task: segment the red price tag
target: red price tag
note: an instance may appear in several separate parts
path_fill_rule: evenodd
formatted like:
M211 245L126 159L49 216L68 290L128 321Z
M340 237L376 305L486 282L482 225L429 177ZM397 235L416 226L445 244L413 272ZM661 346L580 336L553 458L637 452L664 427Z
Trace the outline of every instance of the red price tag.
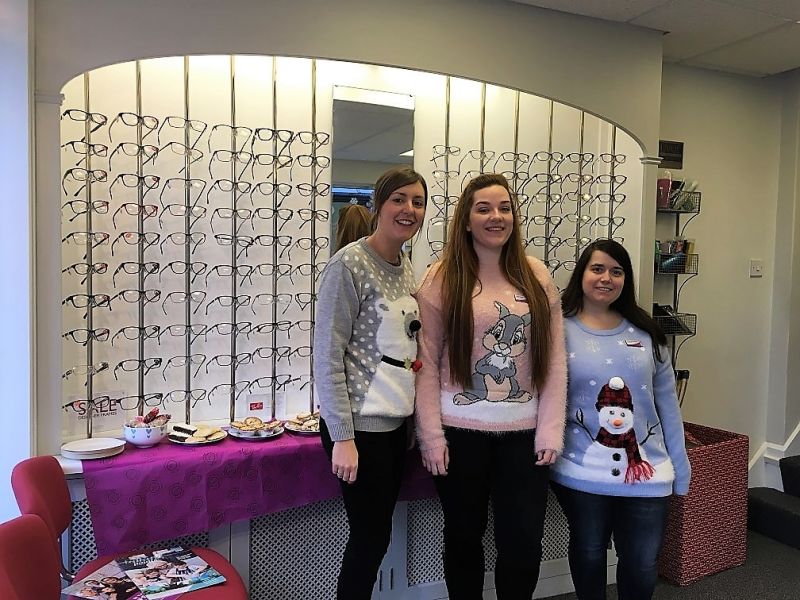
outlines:
M263 410L263 402L251 402L249 406L250 406L250 410Z

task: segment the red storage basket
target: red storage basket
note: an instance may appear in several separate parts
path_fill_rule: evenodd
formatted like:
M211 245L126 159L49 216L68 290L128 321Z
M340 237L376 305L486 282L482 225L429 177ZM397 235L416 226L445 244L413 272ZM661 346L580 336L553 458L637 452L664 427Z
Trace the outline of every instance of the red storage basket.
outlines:
M684 426L688 437L693 438L701 445L686 449L693 472L688 496L671 496L669 516L659 563L660 576L677 585L687 585L703 577L745 563L746 557L748 467L749 440L748 436L686 422Z

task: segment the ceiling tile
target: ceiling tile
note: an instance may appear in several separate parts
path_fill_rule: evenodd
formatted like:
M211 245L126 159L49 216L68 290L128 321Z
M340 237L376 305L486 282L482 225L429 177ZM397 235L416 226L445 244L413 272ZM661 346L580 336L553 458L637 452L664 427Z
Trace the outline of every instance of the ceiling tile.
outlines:
M683 64L738 72L770 75L793 69L800 65L800 24L790 23L774 30L704 54L683 62Z
M670 32L664 37L664 55L666 59L680 60L692 57L749 37L785 24L787 20L760 12L712 0L676 0L666 5L663 5L631 22L634 24Z
M724 3L755 10L775 16L782 17L795 21L800 21L800 1L796 0L720 0Z
M643 14L660 5L668 3L670 0L619 0L598 2L597 0L513 0L521 3L549 9L607 20L627 22Z

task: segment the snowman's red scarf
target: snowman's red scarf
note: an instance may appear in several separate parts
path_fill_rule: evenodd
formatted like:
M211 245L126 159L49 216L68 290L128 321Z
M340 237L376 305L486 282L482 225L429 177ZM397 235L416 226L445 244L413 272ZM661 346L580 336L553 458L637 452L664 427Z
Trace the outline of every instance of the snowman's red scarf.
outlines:
M635 432L632 428L625 433L621 434L613 434L609 432L604 428L600 428L596 438L597 442L604 446L614 448L624 448L627 456L628 464L625 477L625 483L634 483L637 481L646 481L650 479L654 473L654 469L648 461L642 459L639 448Z

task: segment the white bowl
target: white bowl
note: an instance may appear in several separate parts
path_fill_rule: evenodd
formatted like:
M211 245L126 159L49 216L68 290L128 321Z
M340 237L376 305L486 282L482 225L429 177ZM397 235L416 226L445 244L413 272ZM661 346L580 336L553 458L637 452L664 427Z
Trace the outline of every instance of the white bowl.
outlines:
M168 435L168 423L160 426L152 426L138 427L124 426L124 436L126 441L134 445L142 448L155 446L163 440Z

